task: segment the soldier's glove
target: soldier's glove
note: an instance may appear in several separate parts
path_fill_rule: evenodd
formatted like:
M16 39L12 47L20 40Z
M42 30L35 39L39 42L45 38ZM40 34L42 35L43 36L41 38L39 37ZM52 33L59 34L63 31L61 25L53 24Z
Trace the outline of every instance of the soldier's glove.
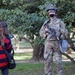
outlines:
M50 34L50 33L49 29L48 31L45 31L46 37Z
M50 30L47 28L45 28L45 33L46 35L50 34Z

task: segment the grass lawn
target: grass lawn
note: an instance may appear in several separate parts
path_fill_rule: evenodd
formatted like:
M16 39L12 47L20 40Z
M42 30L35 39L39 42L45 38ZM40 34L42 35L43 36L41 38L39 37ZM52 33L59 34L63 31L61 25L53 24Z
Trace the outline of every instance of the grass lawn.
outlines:
M43 64L37 63L39 64L26 63L24 64L17 64L17 66L14 70L10 70L10 75L43 75L44 74L43 69Z
M17 65L15 69L11 70L10 71L10 75L45 75L44 72L44 63L34 63L30 61L28 62L23 63L25 62L21 63L23 62L19 63L17 63ZM65 75L75 75L75 64L74 64L70 62L63 62L64 74ZM25 61L32 58L32 53L15 53L15 59L18 60L24 60ZM53 62L53 75L56 75L56 67L55 69L56 66ZM1 75L1 72L0 74Z
M16 65L18 66L14 69L12 70L10 70L10 75L44 75L44 64L42 63L34 63L36 64L32 63L25 63L23 64L21 63ZM64 71L64 75L75 75L75 64L74 64L70 62L67 62L63 63L64 67L63 65ZM55 67L56 67L54 63L53 65L53 75L56 75ZM0 73L0 75L1 75L1 74Z
M17 67L13 70L10 70L10 75L45 75L44 72L44 64L42 63L37 63L27 62L29 63L25 62L27 63L17 63ZM64 74L65 75L75 75L75 64L74 64L70 62L63 62ZM18 60L27 60L32 58L32 53L15 53L15 59ZM53 75L56 75L56 67L55 69L56 65L54 63L53 66ZM69 55L75 58L75 55L73 54L71 54ZM64 55L63 58L63 59L67 59Z

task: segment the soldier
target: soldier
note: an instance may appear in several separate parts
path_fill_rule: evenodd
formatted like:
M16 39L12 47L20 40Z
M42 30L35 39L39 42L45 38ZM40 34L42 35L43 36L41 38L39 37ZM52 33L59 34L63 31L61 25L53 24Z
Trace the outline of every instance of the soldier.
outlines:
M44 70L45 68L45 75L52 75L52 64L54 54L55 56L55 60L57 67L57 75L63 75L62 64L62 55L60 51L60 45L55 38L55 37L59 40L60 38L63 39L68 36L67 35L68 33L66 27L65 29L65 24L64 23L60 18L59 20L56 16L57 9L54 5L50 3L50 5L49 3L46 7L46 9L45 9L49 16L50 17L48 21L47 19L42 26L40 30L40 36L44 38L45 38L45 48L44 53L45 65ZM53 31L52 33L49 28L48 29L47 25L51 28L55 30L56 33L53 35L57 35L54 37L55 36L52 36Z

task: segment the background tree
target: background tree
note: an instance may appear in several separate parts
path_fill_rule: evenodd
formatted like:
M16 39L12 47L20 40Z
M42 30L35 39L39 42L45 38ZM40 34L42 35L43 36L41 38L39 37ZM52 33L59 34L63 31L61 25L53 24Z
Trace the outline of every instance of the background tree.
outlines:
M4 20L7 21L7 22L9 26L10 33L14 33L13 34L17 33L19 35L20 39L24 39L28 41L32 45L33 49L33 58L37 60L37 59L42 58L43 58L44 47L43 43L44 41L43 39L39 37L39 31L43 23L47 18L48 20L48 17L45 10L45 6L46 4L51 2L52 3L58 7L58 12L57 10L58 16L59 17L65 22L65 23L70 33L72 31L74 34L75 30L74 32L75 16L75 8L74 10L75 6L75 1L73 0L67 0L69 1L61 0L42 0L44 1L40 0L39 1L37 0L1 0L0 3L0 21ZM73 43L71 43L71 47L72 45L74 50L75 49ZM23 36L26 35L26 37ZM72 42L71 39L70 42Z

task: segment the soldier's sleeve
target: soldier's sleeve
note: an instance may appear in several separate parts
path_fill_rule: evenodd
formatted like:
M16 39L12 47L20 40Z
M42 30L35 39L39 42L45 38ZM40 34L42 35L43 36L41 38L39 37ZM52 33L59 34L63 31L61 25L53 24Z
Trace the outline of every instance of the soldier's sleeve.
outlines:
M41 37L45 38L46 37L45 30L45 26L43 24L42 26L39 33Z
M68 31L66 27L66 26L63 21L60 22L61 26L61 30L60 30L63 35L67 38L68 36Z
M45 26L45 23L48 21L45 21L41 28L39 33L41 37L46 38L47 34L46 32L50 30L46 28L48 27Z

